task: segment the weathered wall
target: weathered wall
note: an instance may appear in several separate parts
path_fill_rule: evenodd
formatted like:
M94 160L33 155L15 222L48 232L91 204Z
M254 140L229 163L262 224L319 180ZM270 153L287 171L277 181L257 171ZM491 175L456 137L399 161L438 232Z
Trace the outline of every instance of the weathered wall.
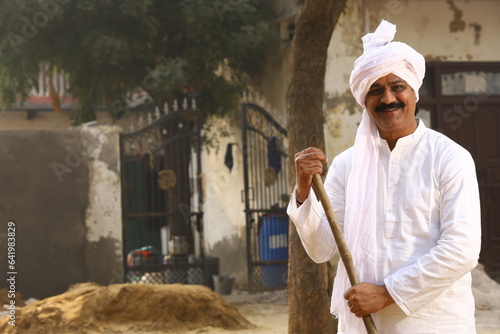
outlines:
M241 149L241 133L240 129L233 128L231 135L220 139L218 149L204 150L203 154L204 182L204 203L205 241L207 253L211 256L219 257L221 274L230 274L235 277L235 285L240 288L247 286L247 268L245 222L244 205L241 200L241 192L244 188L243 179L243 157ZM228 143L235 143L232 147L232 153L234 165L231 171L224 165L224 160ZM226 120L218 120L216 127L230 127L230 123Z
M13 110L0 112L0 131L5 130L67 130L71 128L71 113L68 111L64 111L60 114L57 114L53 111L38 111L34 118L28 119L28 111ZM115 126L122 127L128 133L130 126L133 122L137 130L138 115L132 115L127 118L119 120L113 119L108 111L99 111L96 113L97 119L100 125Z
M88 204L85 217L86 232L85 256L87 271L87 280L101 284L117 283L122 281L123 264L122 231L122 215L119 143L119 133L117 127L90 127L81 129L82 135L93 140L85 152L89 174Z
M56 130L66 130L70 127L71 121L69 112L64 112L60 115L56 115L55 112L51 111L37 112L36 117L28 120L28 113L25 111L4 111L0 113L0 130L27 130L29 129L34 130L47 129Z
M62 131L0 131L0 160L2 164L0 171L0 183L2 187L0 194L0 269L0 288L6 287L6 241L7 223L12 220L16 226L16 290L27 297L43 298L63 292L73 283L92 281L105 284L120 281L122 273L120 193L118 162L118 138L116 130L77 129Z

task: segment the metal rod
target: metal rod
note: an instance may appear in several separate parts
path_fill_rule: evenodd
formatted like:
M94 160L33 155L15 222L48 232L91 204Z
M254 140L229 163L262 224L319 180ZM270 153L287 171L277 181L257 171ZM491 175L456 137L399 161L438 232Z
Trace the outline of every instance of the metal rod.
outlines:
M246 235L247 241L246 245L247 255L247 263L248 267L247 278L250 285L251 286L253 271L254 270L252 260L253 262L252 254L251 249L252 251L252 213L250 212L249 195L250 182L249 175L249 160L248 162L249 149L247 133L247 107L245 103L242 103L241 105L242 149L243 157L244 179L245 217Z
M342 260L346 269L350 282L352 286L358 284L358 279L355 267L353 262L352 257L337 220L334 211L327 195L320 175L316 173L313 177L313 188L324 209L328 221L333 234ZM367 330L368 334L376 334L378 333L370 313L362 317L364 323Z

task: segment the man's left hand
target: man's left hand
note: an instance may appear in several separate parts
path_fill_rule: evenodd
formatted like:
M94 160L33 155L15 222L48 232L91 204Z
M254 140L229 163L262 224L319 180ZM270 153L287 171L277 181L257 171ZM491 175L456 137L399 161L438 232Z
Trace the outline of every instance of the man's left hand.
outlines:
M359 317L374 313L379 311L385 307L390 305L395 302L384 285L377 285L366 283L359 283L350 288L344 295L344 298L348 301L348 305L352 313Z

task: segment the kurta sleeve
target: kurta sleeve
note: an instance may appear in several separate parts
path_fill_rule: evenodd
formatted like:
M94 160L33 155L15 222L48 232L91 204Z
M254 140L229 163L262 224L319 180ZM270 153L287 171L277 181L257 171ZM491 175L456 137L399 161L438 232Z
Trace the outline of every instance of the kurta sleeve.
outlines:
M287 213L294 224L303 245L307 253L312 260L317 263L327 262L337 251L337 247L332 232L321 204L312 190L307 198L300 207L297 208L295 195L296 189L295 187L292 192L291 199L287 209ZM344 209L344 190L341 172L340 164L334 159L325 182L325 189L341 226L343 225Z
M477 264L480 248L481 234L479 193L474 163L472 158L466 150L461 150L452 154L446 154L441 160L436 173L439 186L440 226L439 224L440 236L436 245L427 253L421 257L413 264L402 268L385 278L384 282L390 294L402 310L409 316L437 297L453 284L471 271ZM455 304L449 307L457 307Z

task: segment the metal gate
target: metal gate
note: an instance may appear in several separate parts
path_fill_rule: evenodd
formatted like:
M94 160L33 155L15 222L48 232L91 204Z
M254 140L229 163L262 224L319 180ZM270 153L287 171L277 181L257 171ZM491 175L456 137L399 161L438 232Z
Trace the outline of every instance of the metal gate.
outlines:
M213 285L212 274L218 274L218 259L206 259L203 247L203 220L201 186L200 123L198 111L185 108L160 116L158 112L155 122L149 114L150 124L140 130L120 135L122 179L123 235L125 266L125 281L129 283L176 283Z
M289 193L287 177L287 157L286 140L287 132L264 108L252 103L241 104L244 169L244 200L245 204L248 274L249 287L251 291L273 290L286 288L288 263L288 217L285 210L289 200Z

